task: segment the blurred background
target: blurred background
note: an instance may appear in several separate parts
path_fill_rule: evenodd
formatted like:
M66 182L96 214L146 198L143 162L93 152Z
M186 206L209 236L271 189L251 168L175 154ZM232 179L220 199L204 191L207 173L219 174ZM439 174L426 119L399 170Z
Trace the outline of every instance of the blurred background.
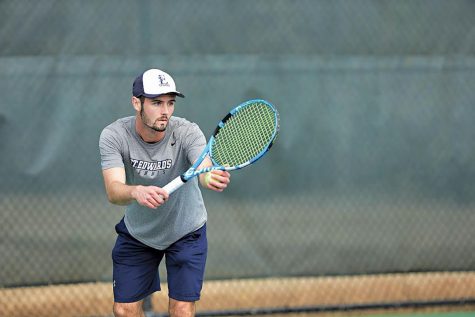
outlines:
M424 272L426 287L431 288L431 274L464 273L459 284L440 287L460 291L456 296L440 295L423 300L467 304L475 299L472 273L475 268L475 1L381 0L291 0L113 1L4 0L0 2L0 291L13 296L0 310L0 316L14 316L35 299L24 294L32 289L62 285L106 285L107 300L111 299L111 251L115 241L114 225L121 219L125 208L107 202L101 175L98 141L102 129L116 119L134 114L130 102L133 78L150 67L169 71L186 97L179 100L174 114L198 123L207 137L230 108L250 98L266 98L280 111L281 133L270 153L254 166L232 174L232 184L224 194L204 192L209 218L208 226L209 254L206 273L206 283L235 280L277 281L271 289L293 294L309 279L368 276L396 276L401 280ZM245 298L252 289L232 292L236 309L247 309ZM309 300L294 307L322 307L309 290ZM253 309L278 308L282 305L259 302ZM288 281L303 281L301 285L289 287ZM351 296L343 298L341 305L351 304ZM77 297L79 307L90 303ZM50 300L58 303L65 291ZM39 309L27 316L41 315Z

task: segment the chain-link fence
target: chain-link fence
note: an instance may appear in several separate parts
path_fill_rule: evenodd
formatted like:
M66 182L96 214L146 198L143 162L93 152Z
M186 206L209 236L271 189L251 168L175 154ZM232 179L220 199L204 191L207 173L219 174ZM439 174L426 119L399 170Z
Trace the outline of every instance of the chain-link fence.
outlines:
M0 1L0 152L0 294L0 316L69 315L60 307L68 307L74 316L111 315L111 250L115 240L114 226L122 217L125 208L109 204L104 193L97 142L102 128L119 117L134 115L130 102L132 79L146 68L157 67L170 72L187 98L178 102L175 113L199 124L206 136L231 107L250 98L264 98L275 104L281 116L281 133L271 152L254 166L232 174L232 184L225 193L203 192L208 212L209 252L201 311L295 307L335 307L339 305L391 303L474 303L475 157L475 1L229 1ZM165 311L167 289L146 303L149 311ZM38 307L53 309L43 314Z

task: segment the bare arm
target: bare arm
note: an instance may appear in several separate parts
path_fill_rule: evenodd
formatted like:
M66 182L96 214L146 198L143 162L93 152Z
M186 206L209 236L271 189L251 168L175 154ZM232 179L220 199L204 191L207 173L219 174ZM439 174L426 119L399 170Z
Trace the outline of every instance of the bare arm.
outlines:
M154 186L130 185L126 184L125 168L117 167L103 170L103 176L108 199L111 203L119 205L127 205L134 201L134 200L141 205L150 208L156 209L168 199L168 193L160 187Z

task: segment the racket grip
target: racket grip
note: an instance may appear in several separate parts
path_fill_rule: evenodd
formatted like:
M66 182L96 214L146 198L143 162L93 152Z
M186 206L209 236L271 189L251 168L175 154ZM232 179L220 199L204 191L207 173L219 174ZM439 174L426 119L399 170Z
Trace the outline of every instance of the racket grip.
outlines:
M164 191L165 190L170 194L172 193L186 183L181 179L181 176L178 176L173 180L163 187Z

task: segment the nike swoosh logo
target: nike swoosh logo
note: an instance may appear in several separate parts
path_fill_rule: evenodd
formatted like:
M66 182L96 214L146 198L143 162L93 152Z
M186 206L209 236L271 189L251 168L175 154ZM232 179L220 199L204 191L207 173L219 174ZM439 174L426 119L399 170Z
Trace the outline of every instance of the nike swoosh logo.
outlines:
M173 132L171 137L172 137L171 147L172 145L173 147L176 143L176 139L174 135L174 132Z

